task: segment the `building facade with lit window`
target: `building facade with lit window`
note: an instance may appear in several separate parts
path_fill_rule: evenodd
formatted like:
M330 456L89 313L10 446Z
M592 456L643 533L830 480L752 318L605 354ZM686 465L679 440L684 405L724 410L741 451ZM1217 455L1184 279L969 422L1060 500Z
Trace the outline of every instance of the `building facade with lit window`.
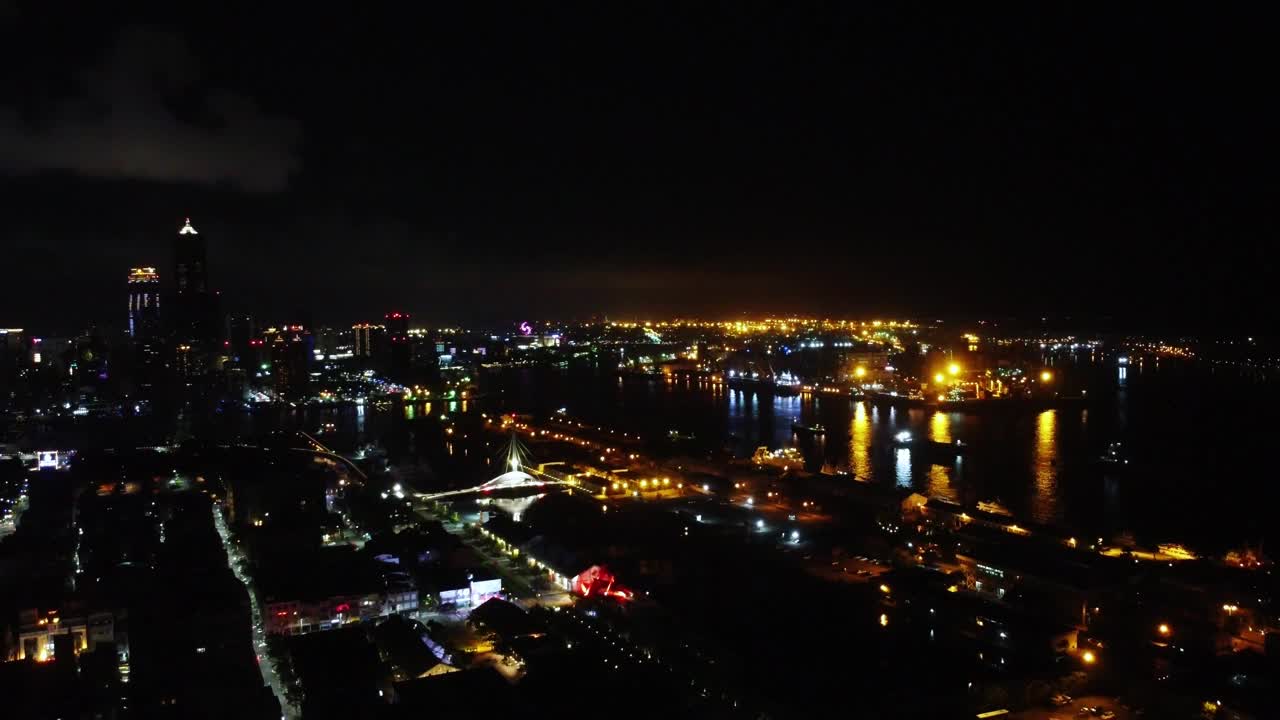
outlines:
M130 269L127 279L128 297L128 333L134 338L159 335L160 329L160 276L154 267L136 267Z
M270 370L276 392L283 397L300 397L306 393L310 384L310 372L314 357L314 337L303 325L289 325L276 329L269 329L266 334L267 348L270 354Z
M93 651L101 642L120 643L124 638L116 636L114 615L108 612L77 613L73 612L63 613L55 609L44 610L29 608L19 612L13 642L7 653L7 661L31 660L42 662L54 660L60 639L75 653ZM118 649L127 656L127 643Z
M163 332L161 306L160 276L155 267L131 267L127 277L128 307L128 333L133 338L134 360L139 391L145 397L150 396L156 384L160 381L163 370Z
M367 365L375 361L382 353L382 349L386 339L386 326L380 324L360 323L352 326L354 338L353 354L357 360Z

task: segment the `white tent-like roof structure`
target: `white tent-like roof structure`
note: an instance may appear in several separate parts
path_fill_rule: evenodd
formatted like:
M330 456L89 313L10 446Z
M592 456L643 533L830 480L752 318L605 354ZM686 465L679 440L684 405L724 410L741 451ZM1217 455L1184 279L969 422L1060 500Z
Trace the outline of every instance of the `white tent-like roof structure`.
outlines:
M532 485L542 484L526 472L519 470L511 470L490 480L482 485L480 489L487 490L500 489L514 487L526 487Z

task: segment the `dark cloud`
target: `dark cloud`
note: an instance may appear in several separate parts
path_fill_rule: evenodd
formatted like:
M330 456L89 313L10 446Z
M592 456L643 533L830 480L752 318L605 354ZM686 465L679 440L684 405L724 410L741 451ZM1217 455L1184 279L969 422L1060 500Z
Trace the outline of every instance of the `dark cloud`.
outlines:
M44 109L0 105L0 163L10 174L27 175L48 171L63 171L86 177L223 185L249 192L276 192L284 189L298 166L298 129L293 120L264 111L252 98L201 84L195 60L181 36L161 30L137 27L120 32L102 60L81 73L77 91Z

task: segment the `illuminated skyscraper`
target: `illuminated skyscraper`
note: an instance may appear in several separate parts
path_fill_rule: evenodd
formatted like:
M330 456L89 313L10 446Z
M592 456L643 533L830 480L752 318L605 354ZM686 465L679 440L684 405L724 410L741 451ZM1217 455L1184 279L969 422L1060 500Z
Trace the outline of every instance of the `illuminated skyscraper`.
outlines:
M178 240L175 245L175 289L179 297L202 294L207 292L206 244L204 239L192 225L189 217L178 234Z
M174 329L175 341L193 345L197 355L210 353L221 346L221 325L218 321L217 296L209 290L206 260L206 246L205 241L188 219L176 238L174 251L175 263Z
M361 362L367 365L375 359L383 354L382 349L386 334L386 326L368 323L360 323L352 326L354 337L353 355Z
M314 336L302 325L289 325L274 331L269 330L267 341L271 360L270 365L276 391L282 398L299 398L305 395L310 382L310 370L314 353Z
M128 330L131 337L156 337L160 331L160 282L159 275L154 267L137 267L131 269L127 278L128 290Z
M128 331L134 342L134 361L137 384L142 396L149 399L156 384L162 376L162 331L160 305L160 279L155 267L137 267L131 269L127 277L128 297Z

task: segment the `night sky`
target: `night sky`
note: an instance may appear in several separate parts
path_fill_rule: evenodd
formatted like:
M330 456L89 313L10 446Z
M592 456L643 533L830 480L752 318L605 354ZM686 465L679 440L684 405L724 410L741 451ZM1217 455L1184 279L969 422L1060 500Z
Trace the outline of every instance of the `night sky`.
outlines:
M0 0L0 239L0 325L71 331L88 322L123 323L127 267L154 263L169 277L173 236L187 215L209 240L212 279L226 308L278 319L303 310L319 322L348 322L403 308L428 321L514 320L551 316L782 313L1160 317L1195 322L1226 316L1248 326L1274 319L1278 120L1273 20L1219 4L1191 14L1160 6L1125 15L1103 5L1025 3L1018 8L947 4L948 10L847 3L523 3L515 7L465 2L401 12L315 4L285 15L255 5L166 3L154 13L123 16L120 2L74 14L53 4Z

